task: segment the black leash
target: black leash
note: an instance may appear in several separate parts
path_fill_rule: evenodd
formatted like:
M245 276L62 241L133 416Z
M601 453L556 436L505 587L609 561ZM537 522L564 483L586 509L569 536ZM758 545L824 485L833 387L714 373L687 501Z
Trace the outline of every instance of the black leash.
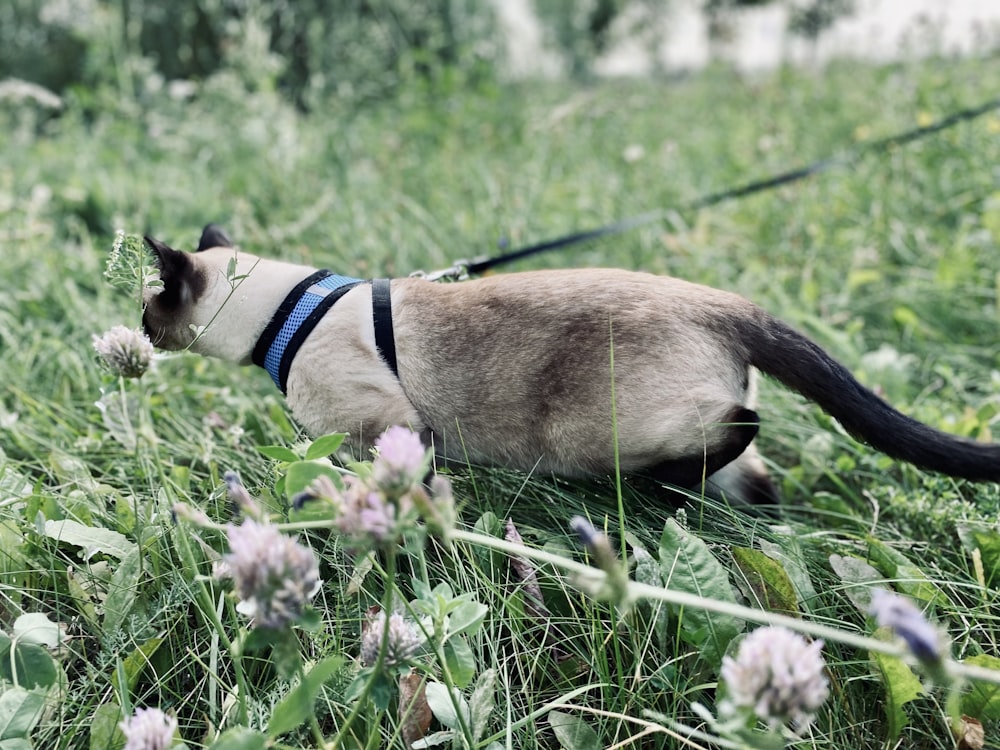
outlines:
M1000 98L996 98L978 106L959 110L933 123L862 144L847 152L815 161L808 165L698 198L677 209L660 209L591 229L576 232L523 247L497 256L481 258L471 261L457 261L449 268L427 274L419 271L412 275L432 280L457 280L484 273L494 268L541 253L621 233L661 220L672 213L702 209L799 181L839 166L849 166L868 153L906 144L981 116L1000 107Z

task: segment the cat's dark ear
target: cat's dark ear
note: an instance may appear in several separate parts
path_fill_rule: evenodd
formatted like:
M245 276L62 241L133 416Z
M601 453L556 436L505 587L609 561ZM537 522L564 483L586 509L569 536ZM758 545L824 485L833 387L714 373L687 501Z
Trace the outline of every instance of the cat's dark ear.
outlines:
M219 247L234 247L234 243L222 228L214 224L209 224L204 227L197 249L199 252L210 248Z
M179 305L188 304L199 297L205 286L205 275L197 268L190 255L172 248L150 236L145 236L144 240L152 251L158 268L162 289L157 298L159 304L169 307Z

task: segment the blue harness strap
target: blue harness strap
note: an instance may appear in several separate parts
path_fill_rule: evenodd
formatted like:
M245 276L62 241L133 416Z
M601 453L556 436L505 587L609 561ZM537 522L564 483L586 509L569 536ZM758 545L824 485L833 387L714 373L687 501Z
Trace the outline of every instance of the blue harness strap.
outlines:
M266 370L283 393L287 392L287 379L291 364L300 347L327 311L346 293L363 282L359 279L337 275L327 270L320 270L312 274L294 287L278 308L254 347L251 361ZM373 319L377 350L398 378L392 322L391 301L389 296L390 284L388 279L372 280Z

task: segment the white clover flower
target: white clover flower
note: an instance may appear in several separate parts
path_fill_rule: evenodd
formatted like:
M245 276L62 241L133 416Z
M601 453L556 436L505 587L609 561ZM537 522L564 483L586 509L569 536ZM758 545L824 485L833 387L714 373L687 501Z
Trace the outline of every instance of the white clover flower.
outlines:
M380 610L376 615L370 617L361 638L361 661L367 666L373 666L376 662L384 637L387 641L386 652L383 667L387 669L407 664L412 658L423 641L411 623L406 621L400 613L394 613L388 619L388 629L386 629L386 619L385 612Z
M105 332L102 336L92 335L93 346L105 367L115 374L128 378L139 378L149 369L154 353L154 348L149 338L140 330L118 325Z
M174 739L178 724L176 719L157 708L138 708L134 715L122 721L119 726L126 738L126 742L123 750L168 750L175 744Z
M423 480L427 450L417 434L405 427L395 426L387 429L375 442L377 453L372 465L372 480L376 486L385 490L404 489L414 486Z
M230 551L215 568L216 579L233 578L235 589L241 601L236 609L254 619L258 626L277 629L292 623L301 616L309 600L318 592L320 585L318 563L313 552L268 523L247 519L239 527L229 523L227 530Z
M800 634L780 626L765 626L757 629L744 638L739 646L736 658L724 657L721 672L721 677L728 691L728 698L720 707L720 712L750 711L774 729L791 721L798 728L806 727L829 694L824 661L820 652L824 642L818 639L808 643Z
M920 609L908 599L884 589L874 589L871 595L870 614L875 617L879 627L889 627L904 641L916 658L926 665L939 665L943 657L945 643L942 633L926 619Z

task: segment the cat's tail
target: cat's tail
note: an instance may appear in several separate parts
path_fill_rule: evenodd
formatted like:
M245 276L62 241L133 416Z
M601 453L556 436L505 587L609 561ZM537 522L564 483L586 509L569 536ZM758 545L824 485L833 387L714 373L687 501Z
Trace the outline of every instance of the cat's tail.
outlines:
M754 308L754 314L729 322L739 329L746 358L752 365L813 401L838 420L851 435L892 457L925 469L974 481L1000 482L1000 444L981 443L942 432L902 414L856 380L849 370L831 357L815 343L759 308Z

